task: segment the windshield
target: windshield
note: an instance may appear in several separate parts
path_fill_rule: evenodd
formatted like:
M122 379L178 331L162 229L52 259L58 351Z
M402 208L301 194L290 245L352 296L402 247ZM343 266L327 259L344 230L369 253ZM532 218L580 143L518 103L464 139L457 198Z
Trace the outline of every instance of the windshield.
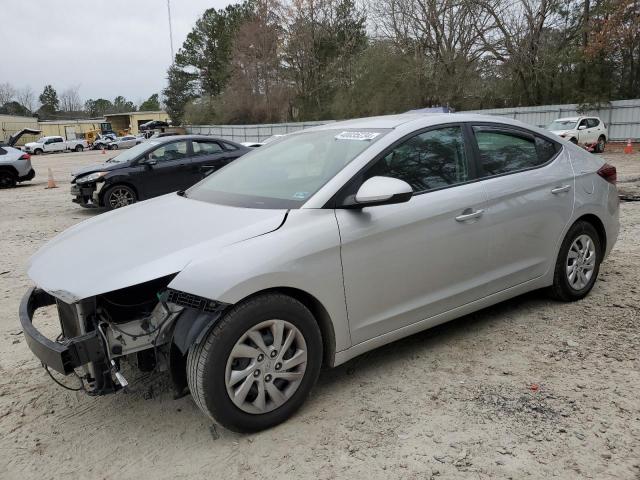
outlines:
M124 151L118 155L108 160L107 159L107 163L121 163L130 161L134 159L149 150L156 147L160 142L147 141L147 142L139 144L131 148Z
M284 137L247 154L197 184L186 192L187 197L210 202L250 208L298 208L335 175L358 155L385 134L389 130L369 129L365 131L341 130L332 129L306 132Z
M565 130L570 130L575 128L577 121L575 120L556 120L548 125L547 129L552 131Z
M42 137L38 139L37 138L36 143L43 143L49 138L45 137Z

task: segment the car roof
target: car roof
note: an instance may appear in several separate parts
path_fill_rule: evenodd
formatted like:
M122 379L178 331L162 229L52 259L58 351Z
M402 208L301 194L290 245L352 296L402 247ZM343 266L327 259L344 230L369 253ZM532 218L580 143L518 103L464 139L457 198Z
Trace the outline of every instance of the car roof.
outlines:
M559 118L554 121L577 121L582 117L566 117L562 118Z
M450 123L473 122L488 122L514 126L536 131L540 131L536 127L510 118L496 115L488 115L460 112L462 113L409 113L403 114L362 118L344 121L334 122L314 127L305 131L315 130L342 129L393 129L406 126L414 129Z
M155 142L162 143L168 142L176 140L197 140L220 141L230 143L237 146L241 147L243 146L236 142L229 140L217 137L206 135L188 134L186 135L174 135L159 137L152 138L148 139Z

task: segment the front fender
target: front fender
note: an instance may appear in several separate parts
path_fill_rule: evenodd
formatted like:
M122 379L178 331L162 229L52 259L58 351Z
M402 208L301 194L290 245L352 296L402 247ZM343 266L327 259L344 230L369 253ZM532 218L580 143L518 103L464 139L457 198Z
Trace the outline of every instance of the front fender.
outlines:
M170 282L170 288L229 304L238 303L249 296L264 290L287 287L304 291L318 300L323 306L331 319L335 334L336 352L351 346L343 284L338 226L333 210L300 209L291 211L282 227L278 230L231 245L201 259L191 262Z

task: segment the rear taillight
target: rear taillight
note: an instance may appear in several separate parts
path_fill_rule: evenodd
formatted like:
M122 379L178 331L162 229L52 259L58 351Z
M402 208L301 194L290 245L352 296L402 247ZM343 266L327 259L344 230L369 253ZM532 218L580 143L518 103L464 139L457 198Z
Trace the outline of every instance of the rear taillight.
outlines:
M30 155L27 153L24 154L19 157L20 160L30 160Z
M617 172L615 167L607 163L605 163L597 172L597 174L610 183L615 185L617 181Z

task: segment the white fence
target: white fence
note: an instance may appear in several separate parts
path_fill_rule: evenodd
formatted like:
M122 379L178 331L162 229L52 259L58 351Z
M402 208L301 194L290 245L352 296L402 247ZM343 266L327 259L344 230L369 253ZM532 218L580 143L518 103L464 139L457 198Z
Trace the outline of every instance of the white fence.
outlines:
M240 142L260 142L273 135L284 134L315 126L333 122L333 120L325 121L289 123L250 125L195 125L186 127L188 133L210 135ZM609 128L609 137L610 141L640 140L640 99L613 101L596 110L583 113L600 117ZM565 117L578 116L576 103L575 104L555 105L479 110L468 112L502 116L506 116L535 126L544 127L557 118Z

